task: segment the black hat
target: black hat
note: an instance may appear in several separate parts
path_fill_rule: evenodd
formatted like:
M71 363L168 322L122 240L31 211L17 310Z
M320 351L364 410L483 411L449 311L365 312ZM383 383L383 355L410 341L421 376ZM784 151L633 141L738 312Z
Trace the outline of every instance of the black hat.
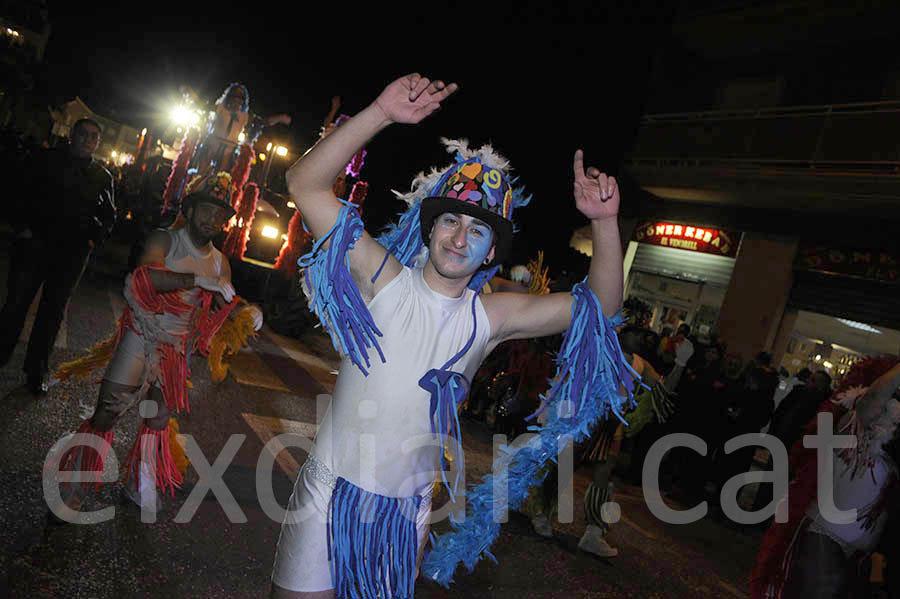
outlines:
M185 189L185 196L182 202L181 211L186 214L188 209L196 202L201 201L214 204L225 208L229 213L229 218L236 213L231 203L233 185L230 174L226 172L220 172L214 175L208 175L204 177L199 177L187 185Z
M458 156L458 161L445 172L426 198L422 200L420 211L420 225L423 242L427 246L430 241L430 234L434 221L440 214L447 213L465 214L484 221L492 228L494 234L495 254L493 259L487 267L502 263L508 256L511 250L514 229L511 217L514 206L512 187L507 177L503 172L483 164L479 158L463 160Z

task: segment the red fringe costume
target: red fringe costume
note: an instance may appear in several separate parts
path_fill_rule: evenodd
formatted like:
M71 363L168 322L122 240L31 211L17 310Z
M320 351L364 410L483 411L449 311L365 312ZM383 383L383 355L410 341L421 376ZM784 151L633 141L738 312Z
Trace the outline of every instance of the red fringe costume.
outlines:
M298 270L298 261L304 250L307 242L312 236L304 230L302 217L300 211L295 211L289 223L288 238L283 245L277 258L274 268L282 272L287 279L291 279Z
M163 213L179 199L186 180L189 164L198 140L199 140L200 132L198 128L192 127L186 132L180 149L173 164L166 186L163 196L164 203L160 213Z
M238 212L240 204L246 191L245 186L249 178L251 163L255 155L254 151L250 144L244 144L240 145L238 156L231 171L231 175L234 188L237 191L233 195L231 203L233 209Z
M251 226L254 219L258 203L259 189L255 183L249 183L243 189L243 193L234 195L240 195L240 201L236 209L235 221L237 224L230 229L223 244L222 253L226 255L239 259L243 258Z
M173 413L190 410L187 392L187 380L190 375L189 357L194 350L208 356L213 338L240 300L238 297L218 311L211 311L213 293L202 289L200 306L185 304L176 292L158 293L149 278L149 269L168 270L160 266L139 266L126 280L124 295L128 304L113 336L91 348L88 356L62 365L55 375L62 381L73 375L84 378L92 371L108 362L126 330L130 329L144 338L147 361L141 385L135 393L135 401L141 401L153 383L160 386L167 408ZM169 427L159 430L150 429L144 422L126 461L127 481L133 473L137 478L141 461L146 462L153 471L159 490L172 492L182 481L182 476L172 456ZM60 460L60 470L77 470L101 473L113 439L113 430L101 432L94 429L88 418L76 432L98 436L105 444L99 453L90 447L76 446L64 451ZM152 316L164 313L182 315L193 312L191 333L182 336L163 331ZM102 484L96 481L95 488Z
M802 436L790 450L789 462L792 475L788 490L788 521L784 523L773 522L762 540L757 558L757 562L750 575L751 599L780 599L790 575L793 559L793 550L795 542L810 524L806 514L807 510L817 499L817 449L803 447ZM853 366L848 374L841 381L829 400L822 403L818 412L807 425L803 435L816 435L818 413L832 413L836 434L847 434L837 430L838 424L847 412L836 400L843 393L853 387L868 387L880 376L889 370L898 362L894 357L875 357L864 360ZM846 460L852 459L857 451L851 448L850 453L842 452L841 457ZM886 490L885 497L895 490Z

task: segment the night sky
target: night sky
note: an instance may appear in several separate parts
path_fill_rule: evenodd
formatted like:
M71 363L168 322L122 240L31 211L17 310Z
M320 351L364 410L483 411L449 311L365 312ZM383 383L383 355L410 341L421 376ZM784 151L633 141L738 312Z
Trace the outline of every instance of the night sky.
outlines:
M513 261L523 263L544 249L555 272L572 260L566 247L572 230L586 223L573 207L571 156L579 146L585 150L587 163L617 173L624 152L630 147L645 100L647 79L659 36L667 34L666 20L658 14L592 14L570 7L567 14L543 14L547 7L520 3L512 26L479 11L476 4L457 5L455 10L395 28L345 26L332 14L303 20L287 18L273 5L242 16L225 2L210 10L172 16L126 15L115 9L84 14L64 14L72 8L67 4L51 11L53 31L45 58L56 98L81 97L96 112L139 128L166 113L179 97L178 86L189 85L211 104L229 82L239 81L249 86L252 112L263 115L285 111L293 117L292 125L275 133L299 151L313 143L334 95L342 97L341 111L352 115L366 105L393 79L413 71L460 84L460 90L446 102L444 109L419 126L393 126L371 142L362 178L371 184L365 212L368 230L376 231L403 205L394 201L388 189L406 190L415 172L451 161L438 142L438 137L466 137L474 144L489 142L510 159L525 188L534 195L532 205L517 212L516 220L521 232L514 247ZM576 23L568 25L535 25L550 21Z

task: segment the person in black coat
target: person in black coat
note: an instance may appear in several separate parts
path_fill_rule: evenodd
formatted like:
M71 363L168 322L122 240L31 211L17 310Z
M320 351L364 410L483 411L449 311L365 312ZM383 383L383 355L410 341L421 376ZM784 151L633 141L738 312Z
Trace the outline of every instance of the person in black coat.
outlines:
M819 406L830 395L831 378L825 371L818 371L811 376L809 385L797 385L782 401L773 415L769 433L781 441L789 452L794 444L799 440L807 424L814 416L818 410Z
M67 302L85 268L92 249L107 237L115 221L114 178L92 155L100 144L101 129L98 123L90 119L81 119L73 126L70 141L66 146L35 153L20 179L21 186L13 199L11 222L15 236L11 249L6 301L0 313L0 366L5 365L11 357L23 328L27 311L39 288L43 285L41 301L28 344L24 366L27 387L36 396L45 392L49 357L65 312Z

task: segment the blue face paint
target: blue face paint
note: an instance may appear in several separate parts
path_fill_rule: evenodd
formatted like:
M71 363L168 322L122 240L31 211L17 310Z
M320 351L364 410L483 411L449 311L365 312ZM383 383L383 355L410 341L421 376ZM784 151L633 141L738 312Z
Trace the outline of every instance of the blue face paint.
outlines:
M472 269L477 270L487 257L492 247L492 231L489 226L471 217L449 213L444 213L437 220L437 225L450 239L448 244L453 251L464 256L458 259L450 253L450 258L463 263L466 270ZM464 248L457 248L453 242L461 227L466 227Z

